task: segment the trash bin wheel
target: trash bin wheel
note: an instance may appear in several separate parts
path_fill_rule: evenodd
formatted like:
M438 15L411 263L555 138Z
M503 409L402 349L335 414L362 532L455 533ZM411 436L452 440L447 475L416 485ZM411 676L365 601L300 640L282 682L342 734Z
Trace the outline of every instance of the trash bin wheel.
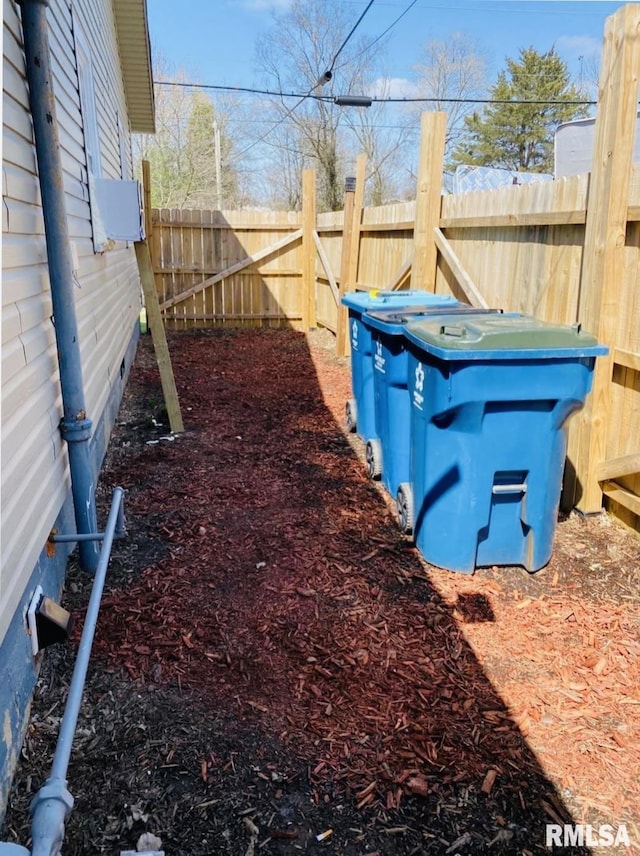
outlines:
M397 514L400 527L404 533L409 535L413 533L414 523L414 508L413 493L411 485L407 483L401 483L398 488L396 500Z
M370 439L366 445L366 467L369 478L376 480L380 478L382 471L382 453L381 444L378 439Z
M351 433L355 432L357 424L357 406L355 400L351 399L346 404L345 412L347 429Z

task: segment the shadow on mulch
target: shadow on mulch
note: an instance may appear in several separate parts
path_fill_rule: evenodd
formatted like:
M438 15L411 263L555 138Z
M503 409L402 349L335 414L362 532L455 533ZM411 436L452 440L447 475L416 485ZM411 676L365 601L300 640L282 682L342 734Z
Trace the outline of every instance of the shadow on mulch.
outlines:
M169 337L187 432L175 439L167 431L150 340L142 340L102 475L100 497L105 510L115 484L125 487L129 537L114 547L69 775L76 804L67 824L65 856L133 850L142 832L157 834L167 855L328 853L339 854L546 854L545 825L572 822L570 812L534 756L463 636L451 606L442 600L414 549L401 536L380 491L367 480L352 443L334 419L322 396L348 397L343 368L319 380L306 337L292 331L185 332ZM29 801L47 775L74 659L73 650L60 647L47 653L34 700L32 719L6 817L3 839L29 843ZM64 604L80 614L89 599L90 583L71 559ZM456 608L466 622L493 622L492 605L480 596L460 596ZM587 847L571 846L554 852L588 854Z

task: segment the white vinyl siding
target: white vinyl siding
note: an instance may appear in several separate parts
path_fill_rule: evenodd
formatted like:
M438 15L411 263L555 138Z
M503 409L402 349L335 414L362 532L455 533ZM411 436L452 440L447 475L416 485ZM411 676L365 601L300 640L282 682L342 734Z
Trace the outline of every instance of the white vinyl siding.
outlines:
M76 24L75 30L77 63L80 99L87 164L88 171L95 178L101 177L100 151L95 100L95 92L93 66L88 45L80 27Z
M129 136L125 124L119 114L118 117L119 148L120 158L120 177L125 180L131 179L131 171L129 166L130 156Z
M2 563L0 567L0 643L69 490L67 451L58 431L62 409L42 213L24 67L19 9L13 0L3 0L3 139L2 404L2 506L1 513ZM140 310L140 288L134 249L119 241L109 253L94 254L88 191L88 177L73 24L79 21L91 50L100 168L104 178L121 178L121 134L128 136L128 123L111 0L72 0L52 0L47 11L51 47L56 108L70 236L80 261L79 286L75 292L87 412L96 429L114 386L118 384L120 368Z
M86 160L89 204L90 206L94 251L100 252L103 248L97 235L97 223L98 211L95 198L94 182L102 176L94 77L92 57L87 39L79 22L74 19L74 29L78 83L84 144Z

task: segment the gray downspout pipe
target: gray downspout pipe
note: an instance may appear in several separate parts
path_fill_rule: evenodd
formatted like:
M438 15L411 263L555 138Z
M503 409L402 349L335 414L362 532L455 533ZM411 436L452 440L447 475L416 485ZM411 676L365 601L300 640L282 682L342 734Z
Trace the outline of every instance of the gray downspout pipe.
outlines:
M95 481L89 447L92 423L86 413L79 338L75 306L72 253L69 234L50 56L47 19L48 0L18 0L22 8L22 22L30 107L32 115L46 238L47 253L63 408L63 415L60 425L61 435L67 443L77 533L84 534L97 532L97 521L95 498ZM95 574L100 556L100 546L93 540L79 541L80 562L85 571Z

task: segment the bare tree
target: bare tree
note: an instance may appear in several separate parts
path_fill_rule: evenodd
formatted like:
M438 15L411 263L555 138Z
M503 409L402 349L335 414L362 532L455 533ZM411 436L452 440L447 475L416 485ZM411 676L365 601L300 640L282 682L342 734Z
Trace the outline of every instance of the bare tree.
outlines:
M454 148L464 131L464 118L474 110L474 103L468 103L468 99L484 98L487 88L487 61L479 45L463 33L454 33L444 41L431 40L423 46L421 61L414 68L417 75L416 85L420 96L427 98L434 99L428 108L446 112L448 116L446 138L447 151Z
M369 118L362 117L359 107L338 107L334 100L337 95L366 94L366 83L375 78L374 65L381 55L381 43L377 42L375 51L368 51L368 40L364 36L348 38L355 22L352 8L329 0L294 0L286 12L274 15L272 28L257 42L257 58L269 87L283 93L295 92L303 96L296 99L282 96L272 102L276 117L271 133L264 136L264 144L273 146L273 160L297 171L298 186L302 167L315 167L318 173L318 202L320 210L336 210L342 207L344 181L348 161L356 149L365 151L372 165L372 172L378 183L375 197L381 200L392 186L385 171L385 163L391 158L390 151L398 147L400 135L383 141L376 127L383 110L373 111Z
M581 63L580 74L577 84L578 88L587 100L597 100L598 96L601 60L600 56L591 55L585 58L579 58Z
M298 146L299 139L295 128L291 128L288 124L283 123L273 133L270 145L270 156L267 168L263 170L265 185L264 198L271 208L283 210L300 210L302 206L302 195L301 174L306 162L305 153Z
M408 164L410 149L416 141L416 125L414 117L398 107L391 107L383 101L390 95L390 87L388 79L382 79L363 88L368 91L375 92L382 101L374 102L370 109L352 111L346 114L345 119L358 150L367 156L367 172L365 194L365 204L376 206L403 197L405 183L410 171Z

